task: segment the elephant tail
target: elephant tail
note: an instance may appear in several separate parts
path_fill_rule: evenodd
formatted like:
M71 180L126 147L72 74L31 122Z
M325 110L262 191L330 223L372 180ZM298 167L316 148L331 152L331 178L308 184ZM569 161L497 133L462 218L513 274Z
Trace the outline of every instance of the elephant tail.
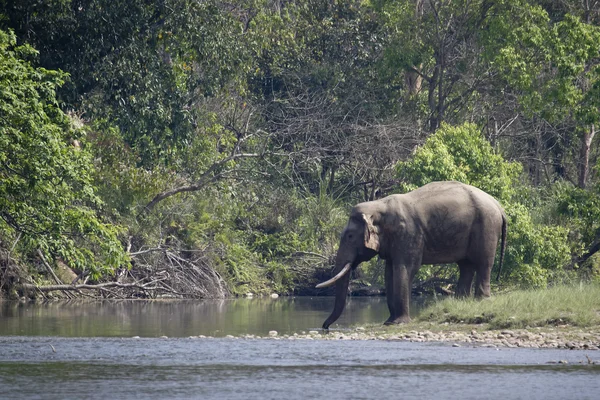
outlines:
M498 283L500 276L502 267L504 259L506 247L507 229L507 219L506 215L503 210L502 213L502 224L501 247L498 272L496 280Z

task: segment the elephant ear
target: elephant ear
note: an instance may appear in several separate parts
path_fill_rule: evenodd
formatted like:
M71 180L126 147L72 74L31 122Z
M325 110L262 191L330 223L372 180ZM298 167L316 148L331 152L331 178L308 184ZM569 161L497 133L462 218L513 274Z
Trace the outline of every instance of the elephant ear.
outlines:
M366 247L375 251L379 251L380 243L379 232L379 228L373 224L373 220L371 215L362 214L363 219L365 223L364 240L365 247Z

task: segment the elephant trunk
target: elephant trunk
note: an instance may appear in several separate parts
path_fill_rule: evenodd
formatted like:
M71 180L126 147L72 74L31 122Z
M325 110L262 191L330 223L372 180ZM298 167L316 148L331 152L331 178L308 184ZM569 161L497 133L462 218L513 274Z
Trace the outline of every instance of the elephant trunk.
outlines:
M350 273L347 272L337 280L335 288L336 293L335 296L335 302L334 309L331 314L326 320L323 324L323 329L328 329L330 325L336 321L344 310L346 303L346 298L348 293L348 289L350 280Z

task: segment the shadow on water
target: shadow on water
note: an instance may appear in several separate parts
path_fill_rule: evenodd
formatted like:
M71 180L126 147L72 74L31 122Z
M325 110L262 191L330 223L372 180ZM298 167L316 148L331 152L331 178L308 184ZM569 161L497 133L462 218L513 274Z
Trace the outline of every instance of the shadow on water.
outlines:
M189 301L162 300L154 301L69 301L42 303L29 303L7 302L0 303L0 335L25 335L79 337L126 337L131 336L154 337L162 336L181 337L202 335L218 337L243 334L266 335L272 330L285 334L318 329L332 310L334 298L330 297L282 297L275 299L268 298ZM381 323L387 319L388 311L384 297L349 297L344 313L332 329L347 329L358 324Z

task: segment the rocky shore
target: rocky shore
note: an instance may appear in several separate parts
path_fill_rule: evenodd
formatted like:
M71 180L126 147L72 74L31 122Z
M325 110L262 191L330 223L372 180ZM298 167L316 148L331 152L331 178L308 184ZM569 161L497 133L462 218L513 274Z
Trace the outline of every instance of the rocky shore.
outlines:
M353 330L328 332L315 330L302 332L291 335L281 335L275 331L270 331L267 336L245 335L239 337L227 336L232 339L260 339L283 340L379 340L417 342L444 342L455 347L470 346L478 347L533 348L544 348L582 350L600 350L600 326L592 329L571 328L555 328L551 327L526 329L482 330L473 329L464 331L452 330L434 332L430 330L392 331L373 330L362 327L358 327Z

